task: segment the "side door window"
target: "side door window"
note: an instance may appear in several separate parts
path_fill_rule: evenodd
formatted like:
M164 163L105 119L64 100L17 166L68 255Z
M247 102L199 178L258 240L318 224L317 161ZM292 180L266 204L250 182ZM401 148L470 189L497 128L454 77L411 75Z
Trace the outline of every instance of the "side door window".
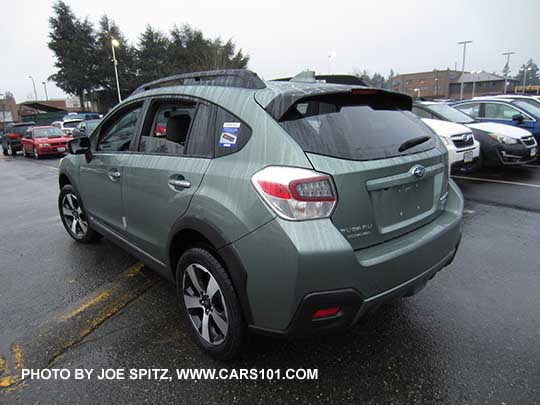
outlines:
M141 115L142 107L142 103L137 103L121 111L113 116L110 121L105 123L100 132L96 148L97 151L110 152L117 152L130 150L129 149L135 133L138 121Z
M166 100L157 100L150 108L149 118L145 124L139 145L138 151L147 154L159 154L184 155L188 136L195 115L196 103L187 101Z
M481 104L479 103L468 103L466 104L462 104L454 106L456 108L474 118L478 118L481 117L480 110L481 112Z
M485 106L484 117L487 118L494 119L507 120L511 121L513 116L520 113L519 111L509 105L497 103L486 103Z

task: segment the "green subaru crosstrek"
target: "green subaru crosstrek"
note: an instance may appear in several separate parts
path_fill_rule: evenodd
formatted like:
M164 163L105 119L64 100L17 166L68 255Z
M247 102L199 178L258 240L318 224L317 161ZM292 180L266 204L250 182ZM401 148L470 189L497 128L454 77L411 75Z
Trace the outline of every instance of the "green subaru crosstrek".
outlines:
M103 119L90 138L78 138L69 142L70 155L61 161L59 207L62 222L72 238L87 244L103 235L115 241L156 271L176 283L179 301L198 345L218 358L230 358L238 353L247 329L279 335L304 335L346 327L356 323L361 316L388 299L417 293L433 275L453 260L461 238L463 198L455 183L448 178L447 151L435 134L410 112L413 103L407 95L361 86L321 83L306 75L283 82L264 81L248 70L227 70L174 76L143 85Z

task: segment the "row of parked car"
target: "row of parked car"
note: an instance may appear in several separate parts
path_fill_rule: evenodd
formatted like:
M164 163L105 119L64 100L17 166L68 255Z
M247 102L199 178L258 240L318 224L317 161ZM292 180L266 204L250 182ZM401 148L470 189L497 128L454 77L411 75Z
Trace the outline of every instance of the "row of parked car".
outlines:
M55 121L49 125L37 125L33 122L21 122L8 124L5 129L3 135L1 135L2 147L4 155L8 155L15 156L20 150L24 156L32 156L37 159L49 155L56 155L65 153L67 150L67 142L72 139L78 137L84 137L90 135L93 130L100 121L102 116L96 113L78 113L65 115L61 121Z
M428 101L416 101L413 105L413 112L418 116L442 138L449 151L449 158L453 168L459 167L468 171L480 167L509 166L522 165L537 160L538 154L538 144L540 140L540 99L533 97L510 95L490 97L481 97L448 104Z

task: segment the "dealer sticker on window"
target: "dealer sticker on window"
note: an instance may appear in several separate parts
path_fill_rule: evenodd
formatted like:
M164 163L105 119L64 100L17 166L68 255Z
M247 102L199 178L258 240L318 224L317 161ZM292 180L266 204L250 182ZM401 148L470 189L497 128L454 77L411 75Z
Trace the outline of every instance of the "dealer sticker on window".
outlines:
M236 147L237 139L241 124L238 122L226 122L223 124L221 136L219 142L220 147L232 148Z

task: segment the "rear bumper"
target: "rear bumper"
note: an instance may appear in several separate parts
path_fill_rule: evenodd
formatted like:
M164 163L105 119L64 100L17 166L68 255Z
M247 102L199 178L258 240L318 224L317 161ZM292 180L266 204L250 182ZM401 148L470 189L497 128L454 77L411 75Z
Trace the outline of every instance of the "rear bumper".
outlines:
M457 250L461 238L463 203L461 192L451 181L446 208L440 216L431 222L405 235L378 245L355 251L330 220L293 222L276 219L234 243L233 247L241 258L247 274L247 295L253 317L252 329L262 332L284 335L300 335L350 326L364 314L380 304L395 297L413 294L420 290L433 275L451 262ZM338 316L312 321L313 312L325 305L341 307Z

